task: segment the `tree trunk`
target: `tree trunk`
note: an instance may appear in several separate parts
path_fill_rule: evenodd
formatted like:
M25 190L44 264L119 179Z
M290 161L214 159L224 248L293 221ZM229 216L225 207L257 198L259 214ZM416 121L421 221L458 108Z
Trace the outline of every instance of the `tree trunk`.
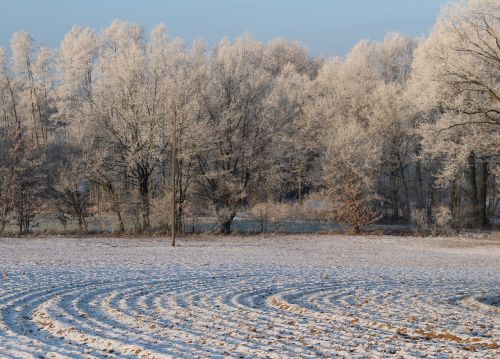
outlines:
M139 192L141 201L142 211L142 232L147 232L150 227L150 212L149 189L149 179L151 172L146 168L142 166L138 165L136 173L139 184Z
M18 227L19 225L19 235L23 235L24 225L24 216L22 208L21 208L19 212Z
M404 168L401 162L399 164L400 175L403 186L405 198L404 209L404 216L406 220L410 219L410 200L409 191L407 183L405 174L404 173Z
M177 175L176 177L177 144L177 108L175 104L173 107L173 115L172 148L172 183L172 187L171 220L171 245L175 247L176 241L176 235L178 220L177 222L176 203L176 195L177 185L176 181Z
M302 179L300 175L299 175L297 180L298 182L298 189L297 187L298 195L298 202L301 207L303 204L302 187Z
M220 233L226 235L230 234L231 232L231 228L232 222L236 214L232 214L230 215L220 219Z
M120 207L118 201L116 197L116 195L112 189L112 195L114 204L113 206L115 214L116 214L119 225L119 233L123 234L125 231L125 229L123 219L121 213Z
M457 210L459 209L460 205L460 195L459 188L457 185L456 181L453 181L451 185L450 196L450 210L454 219L456 218L457 214Z
M0 233L3 233L4 229L5 230L9 208L7 204L6 202L3 207L0 222Z
M390 177L390 191L391 195L392 219L394 220L398 219L399 215L398 192L396 180L397 179L397 175L395 174L396 170L391 170Z
M231 226L232 220L228 220L220 224L220 233L226 235L230 234L231 232Z
M116 204L114 207L114 211L117 217L117 218L119 225L119 233L122 234L125 232L124 222L123 221L120 209L119 208Z
M487 159L482 159L480 165L479 177L478 190L478 225L481 227L485 227L488 225L487 210L487 185L489 172L488 163Z
M105 186L106 190L111 194L113 202L113 210L116 214L119 226L119 233L124 234L125 230L124 224L122 216L118 199L112 183L109 181Z
M432 220L434 203L435 204L436 202L436 194L435 185L435 180L431 175L431 177L428 182L427 190L428 196L428 200L426 204L427 219L429 224Z
M418 193L417 208L420 209L425 208L424 192L423 188L422 171L421 164L420 160L417 160L416 165L416 178L418 185Z
M176 219L176 227L177 233L181 233L181 235L184 231L184 221L183 204L184 203L180 202L177 204Z
M356 235L360 233L360 226L358 225L354 225L353 230Z
M147 180L141 184L140 191L140 196L141 198L143 223L142 226L143 231L145 231L149 230L150 226L150 207ZM146 182L146 184L143 183Z
M473 152L471 152L468 159L469 174L469 178L470 190L469 197L471 201L472 208L474 216L474 223L479 225L479 209L478 194L476 176L476 169L475 156Z
M81 233L86 234L88 231L88 226L84 215L82 211L79 211L78 216L79 228Z
M65 200L71 207L72 211L77 219L78 220L79 230L80 233L87 233L88 229L87 223L85 217L84 200L81 195L76 184L74 188L66 192Z

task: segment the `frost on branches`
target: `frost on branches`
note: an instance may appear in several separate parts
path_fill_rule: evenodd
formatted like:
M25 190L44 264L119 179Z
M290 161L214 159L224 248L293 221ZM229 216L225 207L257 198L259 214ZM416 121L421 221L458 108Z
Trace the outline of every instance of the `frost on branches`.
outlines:
M414 39L392 32L381 42L360 41L344 58L315 58L300 44L279 38L265 44L246 34L233 41L224 38L211 52L203 42L186 43L170 37L164 25L156 26L148 35L140 25L116 21L102 31L74 26L57 49L40 48L29 33L19 32L12 35L11 51L0 50L0 230L27 232L42 221L59 221L65 229L85 233L96 227L104 231L144 233L182 231L197 220L211 222L221 233L230 233L237 215L257 217L263 231L269 218L274 221L276 231L285 219L322 219L349 224L357 231L363 226L380 220L407 225L414 222L444 226L486 227L498 221L500 208L499 177L500 129L500 6L496 0L456 1L445 8L427 39Z
M413 85L420 95L413 98L421 112L422 124L419 131L422 137L423 157L442 160L437 177L439 184L463 183L464 191L468 197L478 224L484 226L488 221L488 207L496 206L495 199L498 194L499 174L498 158L500 154L500 4L495 0L461 2L451 5L444 11L429 38L424 41L417 51L414 66L415 75ZM494 195L493 200L488 198L488 193Z

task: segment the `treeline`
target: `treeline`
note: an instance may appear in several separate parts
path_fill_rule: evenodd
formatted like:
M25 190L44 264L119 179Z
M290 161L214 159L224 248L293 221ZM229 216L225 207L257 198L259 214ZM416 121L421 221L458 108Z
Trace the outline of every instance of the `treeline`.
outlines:
M290 203L312 216L352 225L356 231L363 225L380 221L435 223L445 226L487 227L499 213L500 97L500 5L494 0L459 2L444 9L428 39L412 39L397 33L389 34L382 43L360 41L345 58L324 59L312 57L303 46L279 38L265 45L246 35L232 42L224 38L211 52L199 41L188 47L181 40L169 38L163 25L159 25L147 37L140 26L118 21L99 33L87 28L73 27L56 50L38 47L26 31L13 34L10 52L0 48L0 233L9 221L22 233L28 233L36 216L52 216L64 223L75 218L82 232L88 231L87 219L98 212L114 216L118 232L172 231L171 213L175 213L175 227L182 231L184 220L196 216L216 216L222 233L229 233L234 216L244 211L266 215L268 211L280 211L282 203Z

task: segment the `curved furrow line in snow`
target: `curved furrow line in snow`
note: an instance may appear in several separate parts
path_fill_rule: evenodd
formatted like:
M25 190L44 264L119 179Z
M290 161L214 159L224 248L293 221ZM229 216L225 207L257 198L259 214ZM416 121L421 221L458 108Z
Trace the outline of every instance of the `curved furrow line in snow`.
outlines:
M3 286L0 301L0 348L7 350L10 356L31 357L50 352L54 356L78 358L111 356L149 358L206 356L275 357L293 356L308 357L329 356L335 354L350 355L346 348L385 355L398 349L395 343L411 345L424 351L430 348L446 353L451 348L461 354L467 346L487 349L494 348L500 330L497 322L487 321L498 307L487 304L489 299L470 294L488 291L489 285L437 277L413 276L405 272L385 275L367 270L351 273L349 269L305 269L243 268L235 266L226 268L209 268L203 271L188 271L171 275L168 269L149 272L130 269L119 272L106 268L94 270L87 269L55 272L48 279L41 269L28 274L11 275L14 282ZM462 327L469 322L471 327L483 326L480 332ZM38 279L39 287L32 285Z

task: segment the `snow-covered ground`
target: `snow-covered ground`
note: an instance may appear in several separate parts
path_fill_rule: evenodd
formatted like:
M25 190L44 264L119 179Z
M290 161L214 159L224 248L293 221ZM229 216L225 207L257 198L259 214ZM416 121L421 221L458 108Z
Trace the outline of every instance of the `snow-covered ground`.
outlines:
M194 239L181 240L175 249L160 239L72 239L58 238L36 239L0 239L0 357L73 358L129 357L152 358L175 357L329 357L337 355L348 357L494 357L500 352L500 241L491 239L301 236Z

